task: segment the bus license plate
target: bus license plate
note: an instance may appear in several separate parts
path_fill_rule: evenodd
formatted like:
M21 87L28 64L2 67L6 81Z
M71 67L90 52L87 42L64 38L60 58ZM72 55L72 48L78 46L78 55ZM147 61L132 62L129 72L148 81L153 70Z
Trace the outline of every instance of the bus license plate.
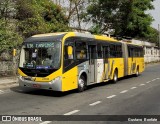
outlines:
M33 88L40 88L42 86L38 84L33 84Z

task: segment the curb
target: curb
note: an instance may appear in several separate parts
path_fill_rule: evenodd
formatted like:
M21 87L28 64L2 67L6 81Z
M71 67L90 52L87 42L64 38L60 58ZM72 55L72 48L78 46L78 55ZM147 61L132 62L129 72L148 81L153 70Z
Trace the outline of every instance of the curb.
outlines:
M11 81L7 83L0 83L0 89L6 89L18 86L18 81L16 79L15 81Z

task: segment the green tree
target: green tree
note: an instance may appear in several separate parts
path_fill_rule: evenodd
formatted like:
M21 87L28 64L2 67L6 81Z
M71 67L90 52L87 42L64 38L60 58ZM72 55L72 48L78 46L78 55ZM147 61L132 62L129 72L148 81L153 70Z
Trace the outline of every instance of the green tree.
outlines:
M6 22L4 20L0 19L0 53L3 51L7 50L8 51L12 50L13 48L17 48L22 42L22 38L15 30L15 29L13 25L6 25Z
M63 10L60 6L56 5L50 0L26 0L20 1L22 0L17 0L17 14L16 18L19 22L18 29L19 29L19 33L20 31L24 37L28 37L35 34L42 33L52 32L65 31L69 30L68 25L68 21L65 15Z
M14 17L16 12L15 7L15 5L14 0L1 0L0 3L0 19L4 19L5 21Z
M109 29L113 28L113 24L115 24L117 11L118 7L118 1L120 0L93 0L89 1L91 2L87 9L86 20L87 21L91 20L92 21L94 26L92 28L93 31L98 31L98 33L102 33L108 30Z
M16 48L21 44L22 40L22 36L17 32L16 27L17 22L14 18L16 14L16 12L14 0L1 0L0 5L0 53L4 51L9 51L13 49L14 48Z
M94 25L92 28L92 31L96 33L103 33L109 29L114 29L115 31L115 35L127 36L135 38L139 38L147 40L153 40L156 34L154 30L151 28L151 24L153 20L153 19L150 15L146 13L147 10L154 9L152 2L154 0L142 0L144 1L136 0L94 0L90 1L92 2L90 6L88 7L86 19L92 20L92 21Z
M144 38L151 33L152 33L150 29L151 24L153 20L153 18L148 14L146 14L146 11L154 8L151 3L154 0L145 0L141 1L137 0L132 0L128 1L126 0L120 7L120 12L123 13L123 17L122 15L121 20L123 20L120 27L121 29L120 34L125 35L123 34L127 35L127 36Z

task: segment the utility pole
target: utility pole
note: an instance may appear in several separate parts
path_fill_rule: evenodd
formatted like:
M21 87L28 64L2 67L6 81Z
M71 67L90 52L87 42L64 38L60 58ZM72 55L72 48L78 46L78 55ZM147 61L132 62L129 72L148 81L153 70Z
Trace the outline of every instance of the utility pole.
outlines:
M158 32L159 36L158 34L158 39L159 49L160 47L160 24L158 24Z

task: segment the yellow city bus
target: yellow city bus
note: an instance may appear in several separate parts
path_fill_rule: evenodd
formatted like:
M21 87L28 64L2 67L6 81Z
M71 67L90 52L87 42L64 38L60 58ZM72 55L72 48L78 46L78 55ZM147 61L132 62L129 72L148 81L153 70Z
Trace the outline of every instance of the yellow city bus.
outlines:
M18 71L19 75L19 85L23 87L27 87L43 89L58 91L62 91L62 92L71 90L76 89L81 92L85 90L88 85L104 82L111 80L114 82L117 82L118 78L134 74L138 76L140 73L144 71L144 62L143 47L136 45L118 41L114 39L110 38L106 36L101 36L93 35L88 33L68 32L62 33L55 33L35 35L25 40L22 46Z

